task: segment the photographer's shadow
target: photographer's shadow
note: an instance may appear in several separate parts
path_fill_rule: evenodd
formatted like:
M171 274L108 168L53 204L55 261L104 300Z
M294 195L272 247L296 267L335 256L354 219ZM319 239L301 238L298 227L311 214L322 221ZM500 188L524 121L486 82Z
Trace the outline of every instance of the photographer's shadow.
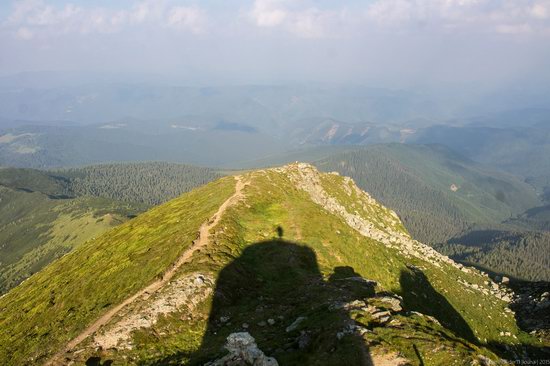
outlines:
M222 270L217 281L210 315L205 333L199 350L191 355L174 355L157 363L163 365L180 362L185 358L193 365L201 365L222 358L227 352L224 348L227 337L232 333L247 332L254 338L260 350L270 357L274 357L280 365L373 365L363 337L352 331L354 322L343 308L333 305L339 302L346 302L374 295L374 285L360 280L360 276L350 267L337 267L326 282L319 269L315 253L306 246L278 239L254 244L247 247L242 254Z

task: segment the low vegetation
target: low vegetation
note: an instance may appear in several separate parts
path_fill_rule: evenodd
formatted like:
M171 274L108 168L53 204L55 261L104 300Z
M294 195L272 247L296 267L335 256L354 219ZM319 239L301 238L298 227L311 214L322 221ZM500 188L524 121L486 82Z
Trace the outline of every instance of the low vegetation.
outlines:
M168 163L131 163L127 164L111 164L55 171L43 171L30 169L0 168L0 294L4 293L48 264L88 240L99 236L105 231L126 221L155 204L166 201L220 176L211 169Z
M168 314L151 319L153 325L134 330L129 339L112 348L97 351L97 337L91 336L65 356L66 361L132 363L157 365L180 364L201 364L224 355L221 349L227 335L240 331L250 332L262 350L284 364L310 363L323 365L352 364L360 357L402 357L417 365L449 364L456 360L471 362L508 356L526 349L536 350L543 345L517 328L513 315L505 310L507 304L494 294L488 278L476 271L462 269L436 254L425 255L398 247L412 242L391 211L353 190L349 182L337 175L319 175L312 169L294 165L281 169L245 173L241 179L245 182L244 199L229 207L211 232L208 246L197 250L166 287L147 297L140 298L98 332L102 335L132 313L147 313L156 299L169 294L172 286L184 286L180 292L187 294L183 305ZM225 177L155 208L93 240L89 241L32 277L0 299L0 362L42 364L96 318L161 275L197 237L199 228L235 190L235 179ZM383 236L392 239L386 244L354 229L344 217L354 214ZM203 286L215 286L206 297L193 293L190 278ZM318 203L304 185L325 192L330 202ZM398 300L400 307L383 303L388 296ZM331 204L345 211L340 214L326 206ZM376 315L379 311L388 311L388 319ZM308 173L300 179L300 169Z

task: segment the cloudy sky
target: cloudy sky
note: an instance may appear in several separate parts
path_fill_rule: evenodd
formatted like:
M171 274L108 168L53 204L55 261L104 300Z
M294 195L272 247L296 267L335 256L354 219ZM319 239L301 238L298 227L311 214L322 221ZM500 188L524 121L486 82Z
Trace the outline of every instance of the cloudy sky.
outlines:
M471 83L493 85L497 83L540 83L550 81L550 0L316 0L195 0L116 0L79 1L75 0L8 0L0 2L0 74L42 70L148 73L206 82L218 81L243 83L285 81L371 82L380 85L414 85L420 83Z

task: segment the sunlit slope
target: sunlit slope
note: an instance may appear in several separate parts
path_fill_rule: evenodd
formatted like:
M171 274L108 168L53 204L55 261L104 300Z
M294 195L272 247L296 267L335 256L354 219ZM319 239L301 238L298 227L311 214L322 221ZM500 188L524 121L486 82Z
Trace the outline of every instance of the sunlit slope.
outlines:
M540 347L533 338L517 330L512 312L506 309L506 295L482 273L458 265L424 245L412 240L395 214L358 189L352 180L335 174L322 174L307 164L294 164L280 168L246 173L237 178L225 177L158 207L84 245L51 265L0 299L0 363L59 363L114 360L116 364L203 364L223 356L222 346L228 334L245 331L251 334L265 353L276 358L279 364L358 365L367 359L393 361L400 357L414 364L469 364L511 355L522 343L532 348ZM159 280L183 252L191 254L173 277L154 292L130 298L149 284ZM87 326L97 324L97 318L106 320L96 331L75 343ZM127 306L106 319L106 314L126 299Z
M4 293L52 261L84 242L127 220L145 209L143 205L119 202L112 199L89 197L67 197L64 182L39 171L23 169L0 169L0 293Z
M11 291L0 300L0 364L22 364L29 362L44 363L48 355L75 336L88 323L108 308L135 292L161 274L196 237L200 224L210 216L231 192L233 188L232 178L227 178L198 189L183 197L153 209L146 213L81 246L52 264Z

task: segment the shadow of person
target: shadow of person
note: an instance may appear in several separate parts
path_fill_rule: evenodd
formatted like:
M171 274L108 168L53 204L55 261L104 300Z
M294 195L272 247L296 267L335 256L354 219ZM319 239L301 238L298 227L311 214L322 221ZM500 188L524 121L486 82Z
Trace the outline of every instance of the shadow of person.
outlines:
M447 299L435 290L426 276L419 268L409 265L407 270L402 270L400 274L401 295L403 298L405 308L432 316L438 320L443 326L450 330L457 336L476 344L478 341L469 325L461 315L447 300Z
M184 356L191 365L202 365L225 356L227 352L224 348L228 336L247 332L253 337L259 349L268 356L275 358L280 365L373 365L364 339L357 333L352 331L354 322L343 308L334 305L337 301L345 302L372 294L375 288L366 281L345 281L350 278L362 278L350 267L337 267L330 279L325 281L319 269L315 253L305 246L278 239L249 245L241 255L222 269L217 280L210 315L200 348L193 354ZM162 365L181 362L183 355L174 355L156 363Z

